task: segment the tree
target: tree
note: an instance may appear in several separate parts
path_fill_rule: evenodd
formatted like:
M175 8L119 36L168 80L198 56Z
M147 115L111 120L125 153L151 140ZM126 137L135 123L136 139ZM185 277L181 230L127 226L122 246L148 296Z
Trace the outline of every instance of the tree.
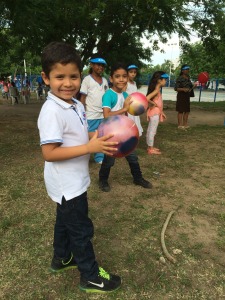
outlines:
M211 74L216 77L225 77L225 66L221 62L225 61L225 33L224 29L225 23L225 0L218 0L212 1L208 0L200 1L196 1L197 13L193 15L193 22L192 27L198 34L202 41L202 49L204 49L205 64L209 67ZM211 63L211 68L207 65Z
M223 72L219 72L218 63L217 53L212 52L208 51L207 50L206 46L202 42L198 42L194 44L188 44L186 43L182 45L182 53L180 57L180 64L186 64L190 65L191 69L191 75L193 78L197 78L198 74L202 72L207 71L210 75L211 78L225 77ZM179 68L178 73L180 70Z
M196 16L196 12L199 8L199 1L172 0L168 1L146 0L69 0L65 1L59 0L51 1L53 0L1 0L0 25L0 42L5 39L4 45L0 49L6 52L12 46L6 37L11 36L18 39L21 54L19 59L22 60L26 51L34 55L40 55L41 51L45 45L54 40L63 40L76 46L80 53L84 62L87 63L90 57L93 52L99 52L104 55L109 65L119 60L123 60L137 64L141 67L144 65L143 60L150 61L152 50L158 49L158 41L167 42L166 34L178 33L180 37L188 37L190 29L193 25L195 30L199 29L199 34L202 34L200 20L206 22L207 26L211 26L207 19L221 19L219 11L213 3L215 10L211 9L212 1L207 0L201 1L201 8L204 12L201 17ZM141 42L143 36L150 40L152 44L151 48L144 48ZM215 2L221 7L225 0L221 1L217 0ZM152 38L155 33L157 39ZM186 26L189 21L189 28Z

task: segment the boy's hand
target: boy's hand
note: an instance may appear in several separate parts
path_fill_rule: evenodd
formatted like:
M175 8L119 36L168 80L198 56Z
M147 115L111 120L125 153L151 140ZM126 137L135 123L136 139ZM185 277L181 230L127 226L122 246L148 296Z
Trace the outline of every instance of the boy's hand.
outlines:
M132 96L130 95L125 99L123 108L127 111L129 110L129 107L132 102Z
M115 153L118 149L114 146L118 145L118 142L107 142L108 139L114 136L111 134L104 136L100 138L96 137L98 136L98 132L97 129L95 133L87 145L88 153L95 153L100 152L110 156L114 155L113 154L114 151Z

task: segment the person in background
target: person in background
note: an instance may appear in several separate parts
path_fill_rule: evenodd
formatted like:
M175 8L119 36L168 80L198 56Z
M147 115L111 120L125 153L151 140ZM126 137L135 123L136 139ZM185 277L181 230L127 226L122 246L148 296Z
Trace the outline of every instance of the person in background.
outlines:
M19 101L18 103L19 92L14 82L11 82L9 89L9 93L12 100L12 104L13 106L16 102L18 105Z
M154 141L158 126L159 122L164 120L166 117L163 111L163 103L161 91L161 88L165 86L166 82L169 77L169 75L162 71L156 71L153 75L149 83L148 89L146 97L150 104L150 106L147 111L147 118L149 122L146 136L146 140L148 147L147 151L149 155L160 155L161 151L157 148L154 147Z
M30 88L29 83L27 80L25 86L22 87L22 93L24 104L26 104L30 102Z
M9 95L9 88L7 83L5 82L3 82L3 92L4 98L5 96L8 101Z
M129 108L131 101L130 97L127 93L123 91L127 84L128 78L128 72L126 66L122 63L117 62L111 69L110 75L110 79L112 86L103 96L102 104L104 116L105 118L113 116L126 114ZM133 178L133 183L147 189L152 189L152 184L148 181L143 178L141 169L138 160L137 154L133 150L129 155L125 156L130 168L131 173ZM110 192L111 188L108 182L109 177L111 169L115 162L115 158L111 156L104 155L104 159L99 172L99 188L104 192Z
M137 66L133 64L129 64L127 67L128 75L128 81L125 90L128 94L129 95L132 93L137 92L137 86L135 80L135 79L137 75L137 71L138 67ZM128 117L134 121L138 128L139 134L139 136L141 136L143 132L143 129L141 124L140 117L138 116L134 116L128 113Z
M41 83L39 81L37 89L37 100L41 102L43 99L43 87Z
M107 79L103 77L103 73L106 65L105 59L99 54L94 54L90 60L90 68L89 72L90 74L85 77L82 82L80 92L80 100L85 107L86 111L88 124L88 128L89 132L95 132L101 123L103 119L102 101L102 97L108 88L108 84ZM96 163L101 164L103 160L104 156L102 153L94 153L94 159Z
M192 92L193 94L193 89L197 86L191 82L189 74L190 68L187 64L183 64L185 65L182 65L180 74L176 81L176 83L174 89L177 93L176 110L178 113L177 117L178 121L178 129L185 130L189 128L188 123L188 119L190 111L190 97Z
M45 99L46 100L47 100L48 92L50 91L50 87L49 86L45 84L43 88L44 89Z

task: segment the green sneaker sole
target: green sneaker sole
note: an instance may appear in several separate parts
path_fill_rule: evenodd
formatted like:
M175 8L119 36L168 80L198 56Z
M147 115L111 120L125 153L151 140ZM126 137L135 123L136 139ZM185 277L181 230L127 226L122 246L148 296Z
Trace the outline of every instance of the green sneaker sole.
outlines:
M103 294L116 292L120 287L120 286L115 289L111 291L107 291L91 288L84 288L80 286L79 285L79 289L84 292L89 293L99 293Z
M77 269L77 268L76 264L75 266L70 266L59 269L54 269L50 267L49 270L51 273L60 273L67 270L73 269Z

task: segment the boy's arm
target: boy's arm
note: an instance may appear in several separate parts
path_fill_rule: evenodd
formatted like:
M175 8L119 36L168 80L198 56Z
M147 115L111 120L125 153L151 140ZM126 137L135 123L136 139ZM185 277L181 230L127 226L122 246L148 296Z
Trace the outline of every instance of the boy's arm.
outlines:
M124 104L124 105L122 109L116 111L112 111L110 107L103 107L103 112L104 118L105 118L116 115L126 114L128 112L129 108L130 105L132 101L131 102L131 98L133 97L129 96L125 99Z
M128 109L129 108L123 108L119 110L115 111L111 111L111 109L107 107L103 107L103 112L104 118L110 117L111 116L123 114L127 113Z
M146 97L149 103L150 102L151 104L155 104L154 103L151 99L153 99L160 91L160 90L156 88L155 90L146 96Z
M86 144L81 145L77 146L68 147L64 147L59 143L53 143L43 144L42 147L42 153L45 160L49 162L60 161L70 159L92 153L96 153L101 152L107 155L108 155L112 156L113 152L117 151L117 148L114 146L118 144L117 142L107 142L107 140L113 136L112 134L98 138L97 139L98 132L96 131L94 135L90 141Z
M88 76L86 76L83 80L81 84L80 91L81 96L80 99L81 102L84 106L85 108L87 93L88 95L89 83Z

